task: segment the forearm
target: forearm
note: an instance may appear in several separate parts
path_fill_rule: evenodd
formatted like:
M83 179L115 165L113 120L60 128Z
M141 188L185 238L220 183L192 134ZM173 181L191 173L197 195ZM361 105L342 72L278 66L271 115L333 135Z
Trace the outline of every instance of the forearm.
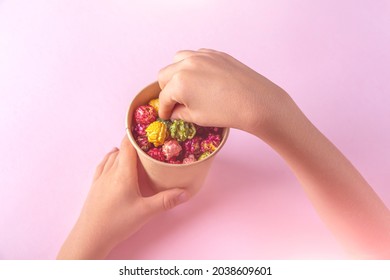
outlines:
M274 118L276 122L272 125L277 129L270 129L266 134L258 132L259 136L278 152L294 172L312 203L323 220L336 236L356 258L390 258L390 215L388 209L365 180L355 168L331 142L309 121L293 102L289 100L284 113Z
M158 79L162 90L160 94L160 118L179 118L205 126L227 126L244 130L257 136L266 142L281 155L293 171L320 215L329 227L348 249L359 257L390 257L390 216L389 211L365 180L346 158L310 122L299 109L286 92L266 78L228 55L217 51L203 49L198 51L183 51L176 54L174 63L161 70Z
M102 241L102 235L98 233L93 231L84 225L83 225L78 222L72 230L63 245L58 254L57 259L71 259L75 260L88 259L104 259L109 253L111 251L112 245L105 241Z

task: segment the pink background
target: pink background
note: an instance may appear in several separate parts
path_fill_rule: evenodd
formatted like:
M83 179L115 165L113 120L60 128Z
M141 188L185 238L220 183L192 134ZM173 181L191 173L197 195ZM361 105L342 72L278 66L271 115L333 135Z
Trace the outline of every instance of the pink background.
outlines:
M231 1L150 1L54 0L48 1L0 0L0 259L52 259L76 220L89 188L95 167L105 153L118 144L125 133L125 116L128 105L139 90L156 79L158 70L171 62L175 51L182 49L214 48L229 53L286 89L312 121L336 144L364 175L389 207L390 203L390 113L390 1L290 1L251 1L247 0ZM215 161L202 191L190 202L155 218L140 231L113 251L109 258L158 259L322 259L344 258L342 249L320 220L293 175L278 155L255 137L233 129L228 142Z

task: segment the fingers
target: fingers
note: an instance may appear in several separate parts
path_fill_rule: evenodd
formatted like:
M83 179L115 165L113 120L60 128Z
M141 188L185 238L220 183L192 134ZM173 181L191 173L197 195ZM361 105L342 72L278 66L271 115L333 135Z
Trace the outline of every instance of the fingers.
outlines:
M159 95L160 103L159 117L163 119L169 119L177 104L188 105L183 102L184 97L183 95L187 89L186 88L186 81L188 84L188 79L192 77L193 79L193 70L199 68L200 57L208 56L213 53L217 53L219 52L209 49L201 49L197 51L187 50L178 51L174 57L174 63L167 66L159 71L158 78L159 85L162 90Z
M190 50L181 50L176 53L173 60L174 62L175 63L185 59L191 56L203 54L208 53L219 53L221 52L212 49L206 48L201 48L196 51Z
M190 112L186 106L180 104L176 104L176 105L173 110L170 118L173 120L177 119L181 119L187 122L194 122L191 116Z
M171 114L177 103L181 103L180 99L176 97L176 93L178 93L180 89L176 88L177 84L173 81L167 85L161 91L159 95L159 117L163 119L167 119L171 118Z
M186 190L178 188L174 188L176 189L171 189L160 192L150 197L146 197L145 200L148 206L147 208L149 212L148 214L154 214L162 212L173 208L180 204L185 202L189 200L190 194Z
M219 53L221 52L212 49L206 48L201 48L197 51L199 52L206 53Z
M197 52L196 51L188 50L180 50L182 51L178 51L175 55L173 60L174 62L175 63L181 61L189 57L197 54Z
M120 148L115 147L108 153L105 156L96 169L93 180L95 180L101 176L101 174L110 170L113 165L117 163L125 168L129 170L134 170L137 164L136 157L136 152L126 135L123 139Z
M136 152L129 139L127 135L125 135L121 143L120 148L120 152L118 158L118 165L127 169L133 170L132 169L136 168L137 162L136 158L137 160Z
M183 68L183 64L182 62L186 59L192 56L200 55L202 53L201 52L189 50L181 50L183 51L178 51L175 55L173 61L173 63L161 69L158 74L158 81L161 89L163 89L172 78L177 73ZM202 51L204 53L208 51Z
M158 76L158 82L161 89L164 89L165 87L172 78L176 72L177 74L181 68L181 61L178 61L163 68L159 71Z
M159 97L160 104L159 111L159 117L163 119L169 119L174 108L177 103L182 104L180 99L178 95L181 91L181 87L184 83L183 79L186 70L184 69L183 60L198 53L194 51L183 50L176 53L174 59L174 63L160 70L158 76L158 80L161 90Z
M115 147L108 153L107 153L103 159L97 167L95 173L93 180L95 180L100 177L101 174L105 171L109 169L113 164L118 154L118 150L119 151L117 147Z
M119 149L115 147L115 149L114 147L111 153L110 151L110 155L107 160L104 166L103 173L109 170L113 165L118 155L119 151Z

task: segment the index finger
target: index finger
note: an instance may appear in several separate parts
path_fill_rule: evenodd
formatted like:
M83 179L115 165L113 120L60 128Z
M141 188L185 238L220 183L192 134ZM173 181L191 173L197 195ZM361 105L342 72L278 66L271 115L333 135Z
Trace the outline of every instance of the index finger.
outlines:
M172 78L176 72L177 74L181 68L181 61L179 61L174 63L173 63L163 68L159 71L157 80L161 89L164 89L165 87Z
M189 57L197 54L197 52L196 51L188 50L181 50L177 52L176 53L173 60L175 62L173 63L178 62L185 59Z
M178 97L179 90L177 85L176 85L175 81L171 81L162 89L159 95L159 117L163 119L169 119L175 106L177 103L182 104L180 99Z

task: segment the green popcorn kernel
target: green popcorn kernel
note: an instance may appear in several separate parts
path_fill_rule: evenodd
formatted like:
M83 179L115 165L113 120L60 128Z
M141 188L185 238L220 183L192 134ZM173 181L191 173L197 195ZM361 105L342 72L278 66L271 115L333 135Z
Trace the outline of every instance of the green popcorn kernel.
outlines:
M202 153L198 159L199 161L204 159L211 155L212 153L207 151L207 152Z
M169 127L171 137L176 139L181 142L182 142L188 139L192 139L195 135L196 134L196 130L195 126L191 123L184 122L183 120L173 120Z

